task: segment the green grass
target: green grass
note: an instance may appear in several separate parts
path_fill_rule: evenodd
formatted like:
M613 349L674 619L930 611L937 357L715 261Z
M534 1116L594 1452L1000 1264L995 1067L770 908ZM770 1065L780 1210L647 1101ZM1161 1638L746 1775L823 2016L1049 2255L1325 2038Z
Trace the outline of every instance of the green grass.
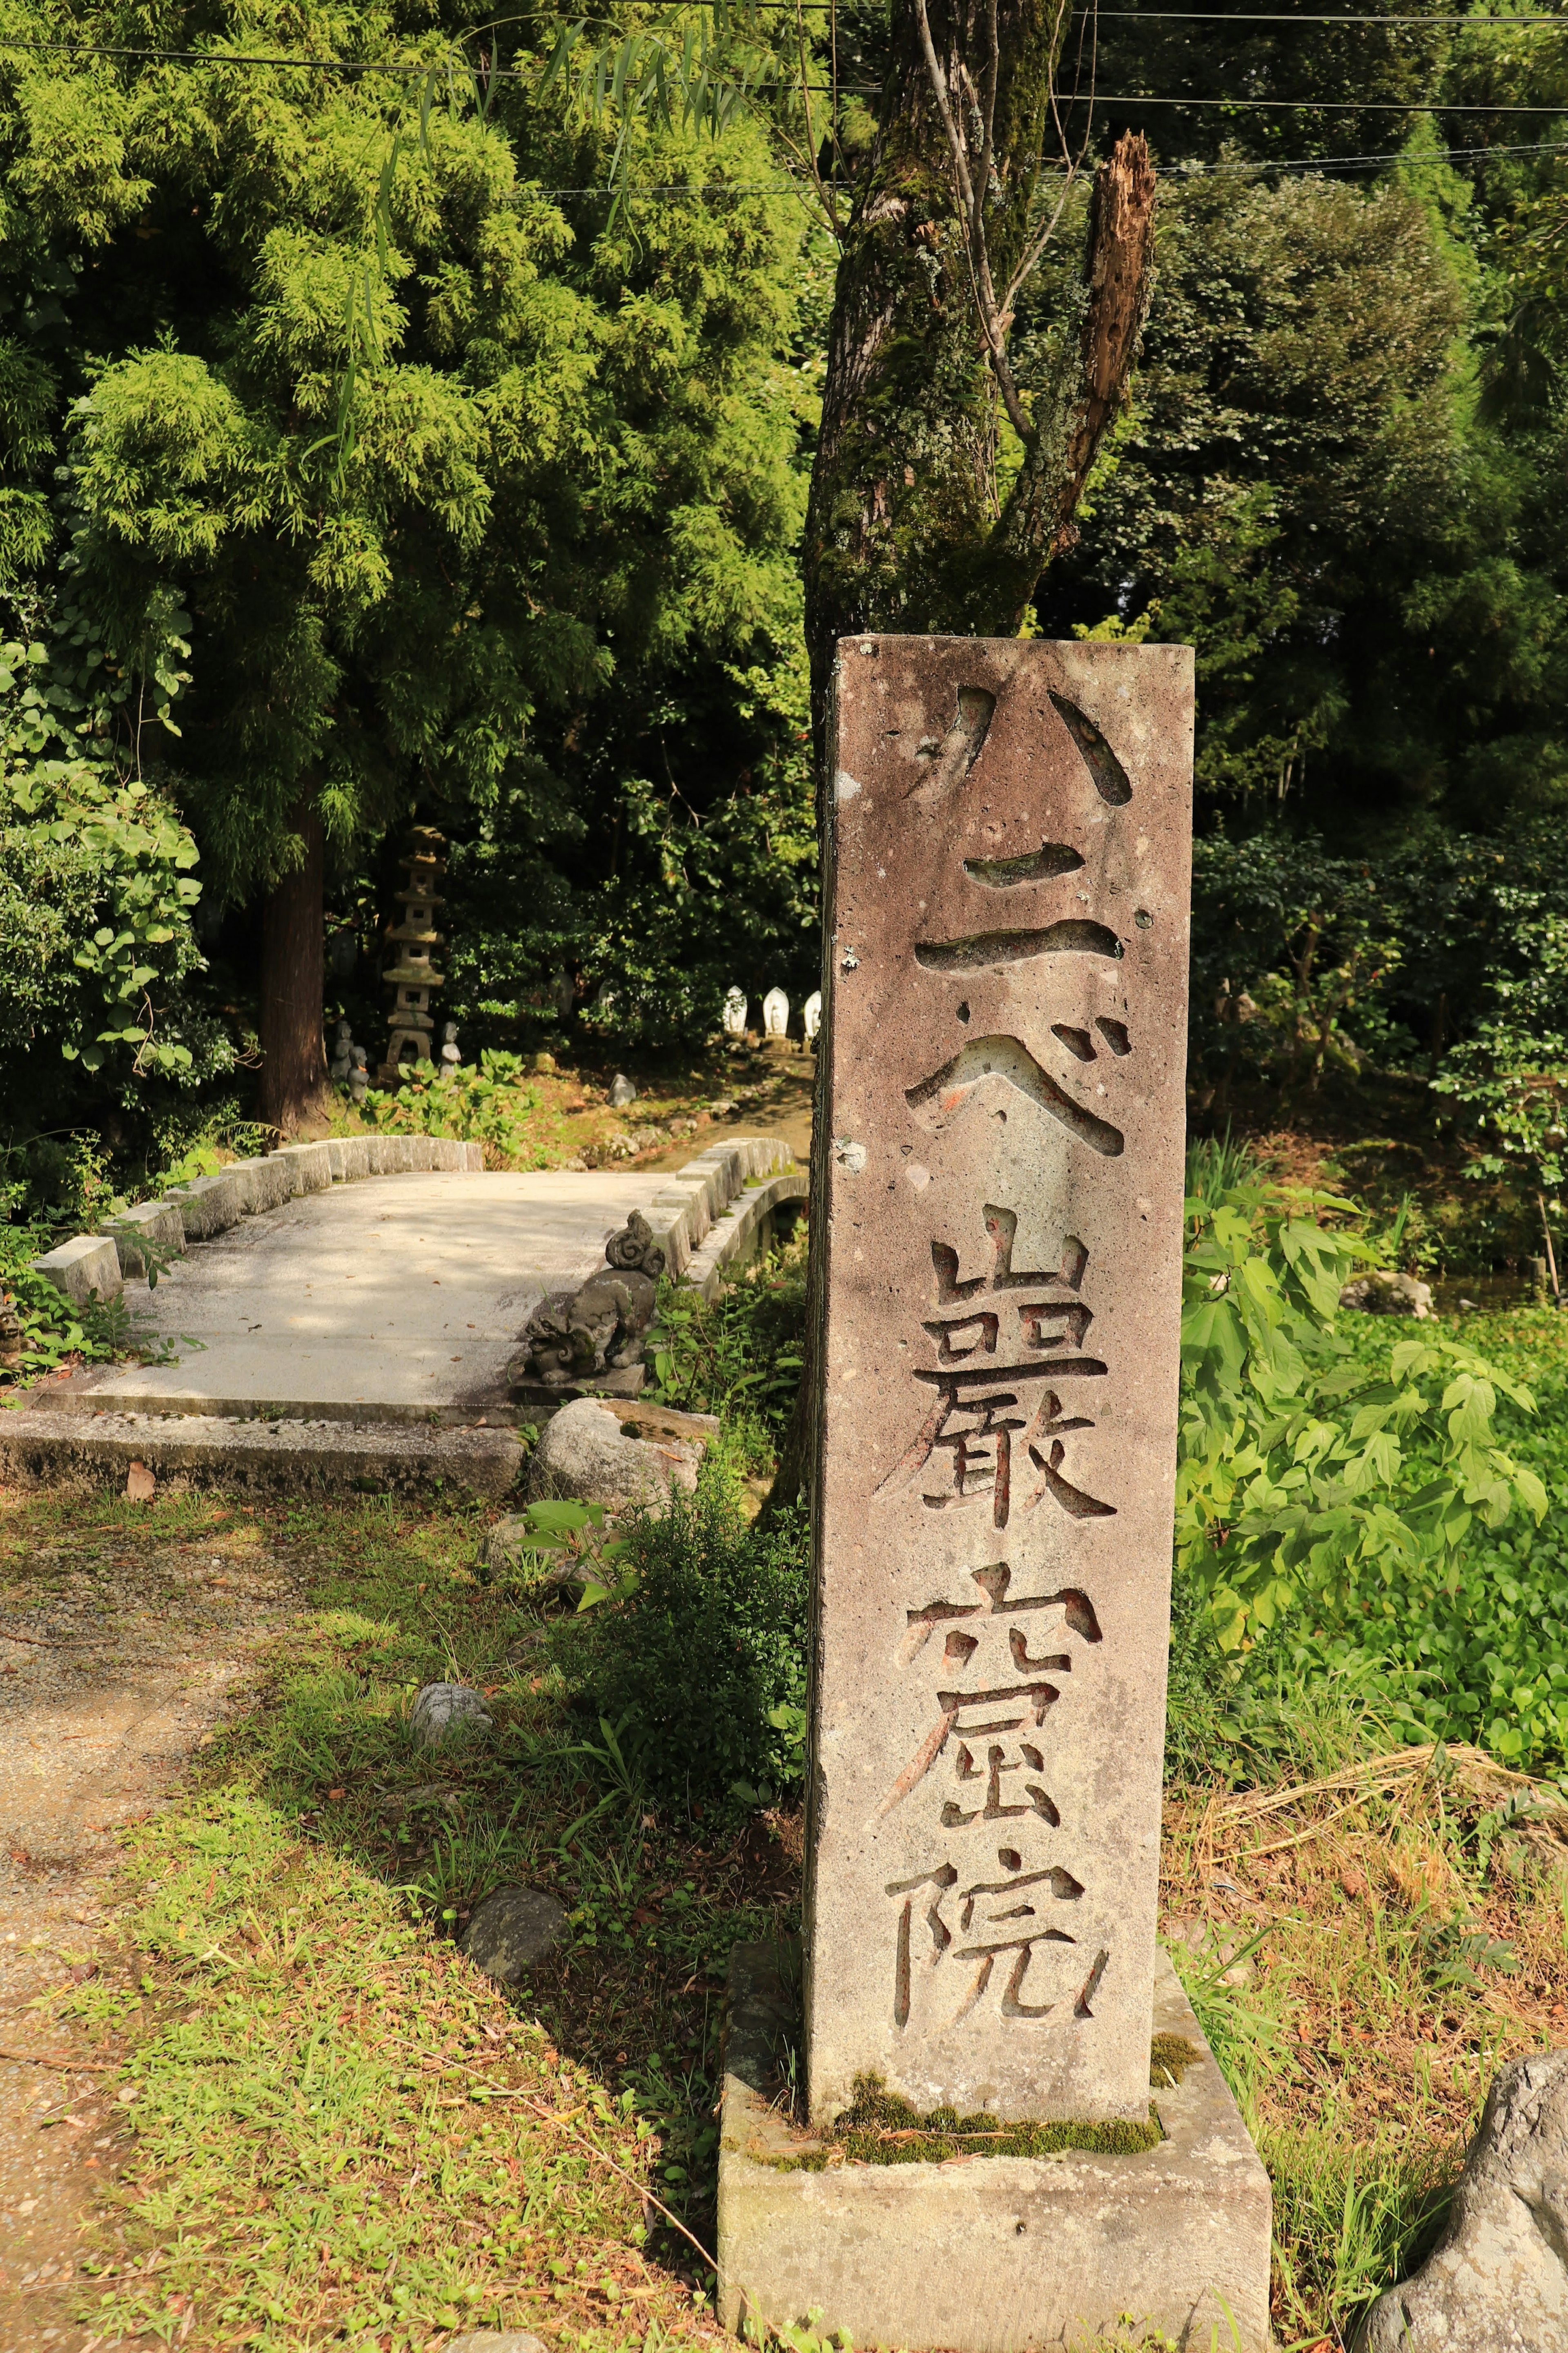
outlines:
M122 1916L124 1963L67 1997L126 2056L135 2151L98 2236L87 2309L100 2327L212 2348L427 2347L458 2324L527 2326L586 2352L717 2342L704 2265L658 2215L645 2239L645 2186L711 2246L718 2015L729 1947L797 1926L799 1819L754 1810L739 1823L649 1799L623 1747L574 1704L552 1630L563 1605L479 1577L486 1510L375 1501L247 1510L210 1497L162 1498L150 1509L15 1495L5 1502L12 1574L47 1583L62 1551L111 1564L195 1542L288 1568L300 1598L241 1714L204 1753L195 1787L132 1838ZM1568 2039L1568 1932L1559 1846L1548 1823L1507 1809L1462 1771L1297 1801L1267 1818L1226 1814L1234 1793L1309 1781L1394 1745L1378 1691L1347 1681L1292 1682L1283 1657L1251 1685L1217 1694L1190 1622L1175 1662L1163 1898L1167 1920L1207 1922L1207 1944L1173 1944L1202 2021L1270 2170L1275 2193L1274 2320L1282 2344L1321 2345L1421 2254L1498 2064L1517 2052ZM569 1946L511 2000L472 1974L451 1942L487 1888L513 1878L557 1894L570 1913ZM1568 1322L1527 1314L1476 1334L1540 1384L1544 1450L1563 1427ZM439 1676L483 1688L497 1728L488 1742L431 1753L412 1746L407 1710L419 1683Z

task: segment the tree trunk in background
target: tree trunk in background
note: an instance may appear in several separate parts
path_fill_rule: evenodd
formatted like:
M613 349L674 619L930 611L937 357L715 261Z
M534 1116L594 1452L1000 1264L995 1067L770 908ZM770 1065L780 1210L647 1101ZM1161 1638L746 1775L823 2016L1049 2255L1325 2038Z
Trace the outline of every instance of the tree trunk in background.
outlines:
M323 831L320 816L303 801L291 813L290 825L304 845L303 861L282 876L271 891L265 908L260 984L260 1036L263 1058L260 1100L262 1120L290 1135L308 1121L324 1115L329 1108L324 1039Z
M1126 134L1095 175L1083 277L1067 317L1031 324L1030 348L1015 371L1029 431L1020 469L998 496L999 400L955 201L950 141L937 105L913 0L899 0L893 66L882 95L879 132L858 186L839 265L805 543L807 634L819 756L836 640L862 630L1016 635L1049 558L1075 538L1071 517L1103 435L1120 407L1144 315L1150 280L1154 176L1142 135ZM1055 65L1067 15L1041 0L996 0L998 69L985 241L999 299L1032 243ZM931 35L952 115L978 164L975 95L985 89L989 16L985 0L928 0Z
M1069 316L1034 326L1028 364L1005 360L1026 417L1021 466L999 491L1000 393L959 209L952 140L939 107L915 0L897 0L893 63L880 99L879 132L858 184L839 266L803 554L819 812L825 807L827 711L837 639L867 630L1004 637L1018 632L1046 565L1077 537L1072 517L1103 436L1121 406L1148 301L1155 178L1142 134L1125 134L1096 174L1082 276ZM927 22L950 112L977 183L990 61L996 69L984 243L993 287L1004 295L1037 232L1042 148L1053 128L1052 85L1068 12L1063 0L927 0ZM822 1256L813 1248L803 1383L769 1500L769 1512L799 1500L810 1485L815 1443ZM819 1096L813 1171L813 1200L822 1199L825 1145ZM999 322L1004 346L1012 318L1004 298Z

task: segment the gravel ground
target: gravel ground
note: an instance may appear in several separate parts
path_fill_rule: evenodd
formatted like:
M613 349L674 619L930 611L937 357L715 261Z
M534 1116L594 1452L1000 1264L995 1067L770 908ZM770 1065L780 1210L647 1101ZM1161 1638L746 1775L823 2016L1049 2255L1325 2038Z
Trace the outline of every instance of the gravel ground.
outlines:
M117 1827L152 1812L211 1726L235 1704L259 1641L293 1599L289 1577L268 1555L258 1526L204 1535L200 1501L186 1501L166 1535L129 1504L106 1508L100 1525L54 1541L39 1497L0 1490L0 2346L5 2353L84 2353L100 2341L72 2319L81 2229L96 2198L118 2172L121 2145L110 2051L101 2036L58 2025L35 2000L119 1966L112 1937Z

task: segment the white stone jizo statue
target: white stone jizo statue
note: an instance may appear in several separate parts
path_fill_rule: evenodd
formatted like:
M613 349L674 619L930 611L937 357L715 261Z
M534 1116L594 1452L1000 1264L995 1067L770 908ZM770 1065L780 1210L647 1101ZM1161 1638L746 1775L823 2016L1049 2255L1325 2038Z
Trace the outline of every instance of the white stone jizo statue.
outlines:
M775 987L769 991L763 998L763 1008L764 1032L770 1038L784 1038L788 1033L789 999L782 989Z
M807 1042L814 1042L819 1034L822 1016L822 997L820 991L815 991L806 999L802 1009L804 1033Z
M748 1012L748 1000L744 993L737 987L732 986L726 994L721 1015L722 1027L727 1035L738 1037L744 1034Z
M443 1044L440 1049L440 1060L449 1071L460 1064L462 1058L458 1042L458 1028L455 1022L447 1021L443 1028Z

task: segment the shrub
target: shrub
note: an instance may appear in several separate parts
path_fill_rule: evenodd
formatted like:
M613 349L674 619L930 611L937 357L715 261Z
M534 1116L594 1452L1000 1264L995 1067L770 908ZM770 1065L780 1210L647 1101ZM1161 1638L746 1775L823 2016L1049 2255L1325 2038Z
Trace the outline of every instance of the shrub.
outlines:
M744 1521L735 1475L720 1450L712 1449L704 1462L694 1497L676 1493L666 1514L634 1515L622 1525L626 1546L618 1564L629 1571L623 1597L563 1623L555 1633L556 1654L579 1703L612 1725L623 1753L647 1792L668 1806L721 1816L776 1797L803 1778L807 1605L806 1531L804 1512L782 1511L763 1528Z

